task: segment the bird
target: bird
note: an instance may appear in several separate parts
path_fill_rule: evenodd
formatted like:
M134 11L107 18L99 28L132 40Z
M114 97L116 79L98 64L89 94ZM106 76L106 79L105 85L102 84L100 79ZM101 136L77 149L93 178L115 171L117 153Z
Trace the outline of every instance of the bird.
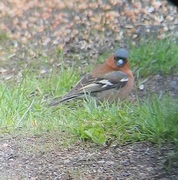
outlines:
M127 49L123 48L120 48L114 52L109 58L107 61L102 64L98 65L94 70L84 76L68 93L59 100L50 103L50 106L55 106L60 104L61 103L68 102L72 100L84 98L86 99L87 96L95 97L97 101L103 102L108 101L106 102L113 103L118 102L118 100L122 100L129 95L129 94L133 88L134 84L134 77L132 72L130 68L129 59L129 53Z

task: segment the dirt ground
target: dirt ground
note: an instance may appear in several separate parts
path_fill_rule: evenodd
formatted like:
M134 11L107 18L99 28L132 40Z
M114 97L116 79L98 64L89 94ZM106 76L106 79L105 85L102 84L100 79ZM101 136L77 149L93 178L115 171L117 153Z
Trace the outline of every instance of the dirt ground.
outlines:
M52 133L46 133L39 135L30 135L28 132L25 136L24 134L14 135L7 134L1 135L0 148L0 179L4 180L7 179L13 180L26 179L50 179L75 180L81 179L85 180L99 179L103 180L128 179L130 180L135 179L158 179L165 180L170 179L174 180L178 179L178 170L177 172L178 165L174 159L171 159L171 154L175 151L176 147L172 144L157 145L146 142L123 145L118 147L114 145L108 148L89 143L89 142L86 143L78 141L70 145L65 147L63 143L63 134L57 132Z
M32 61L40 57L52 57L47 67L43 64L38 67L39 73L42 75L49 72L49 66L58 66L59 62L58 57L53 53L56 49L64 51L65 61L71 63L70 55L74 53L79 55L76 57L81 60L83 64L88 64L89 61L96 60L100 54L107 50L112 50L117 43L120 47L128 45L126 40L131 39L133 43L142 38L148 37L150 33L156 32L157 38L165 38L167 31L177 37L178 19L177 9L169 4L165 1L152 1L146 0L124 1L120 0L96 1L87 0L83 2L79 0L75 0L66 2L61 0L47 1L33 0L29 1L25 0L2 0L0 3L0 34L4 33L8 35L7 41L3 35L0 36L0 80L5 81L15 77L18 80L22 76L24 67L29 67ZM66 135L70 141L70 136L60 132L45 132L39 135L35 135L27 132L23 133L20 129L18 133L0 134L0 180L13 180L28 179L35 180L44 179L55 180L59 179L64 180L82 179L91 180L95 179L99 180L131 180L135 179L162 180L174 180L178 179L178 160L172 156L177 147L173 144L167 144L157 145L146 142L141 142L120 146L112 145L109 147L98 146L88 142L77 141L72 143L66 141ZM140 97L150 95L153 91L161 95L168 93L177 98L178 96L178 74L168 76L156 75L148 78L144 85L144 90L134 90L133 97L137 92Z

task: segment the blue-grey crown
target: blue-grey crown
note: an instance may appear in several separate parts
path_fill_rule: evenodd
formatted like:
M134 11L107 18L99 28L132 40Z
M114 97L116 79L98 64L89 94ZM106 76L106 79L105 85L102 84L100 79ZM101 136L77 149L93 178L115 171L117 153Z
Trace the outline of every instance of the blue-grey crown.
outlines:
M114 54L115 57L119 57L126 58L126 60L129 56L129 55L128 51L124 48L121 48L117 50Z

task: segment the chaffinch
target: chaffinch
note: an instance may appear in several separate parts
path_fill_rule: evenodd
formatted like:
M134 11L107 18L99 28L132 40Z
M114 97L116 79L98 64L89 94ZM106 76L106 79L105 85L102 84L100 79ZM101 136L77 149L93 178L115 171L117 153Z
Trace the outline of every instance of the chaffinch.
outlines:
M133 87L134 83L134 79L132 71L130 69L130 65L128 61L129 54L127 50L123 48L121 48L116 51L106 62L100 65L90 73L85 75L76 85L76 86L72 88L70 92L64 96L61 100L53 102L49 105L54 106L64 102L79 98L85 98L87 94L88 95L95 97L99 101L104 102L102 101L107 101L110 103L116 102L120 99L121 100L125 98L131 91Z

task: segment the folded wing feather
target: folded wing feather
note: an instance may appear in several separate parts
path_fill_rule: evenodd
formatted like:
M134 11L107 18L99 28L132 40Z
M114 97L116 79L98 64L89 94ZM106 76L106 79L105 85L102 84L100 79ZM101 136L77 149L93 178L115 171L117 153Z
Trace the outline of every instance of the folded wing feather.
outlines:
M97 92L98 92L114 88L116 88L118 89L123 87L128 81L128 75L120 71L114 71L98 77L97 78L92 76L91 74L88 74L81 79L74 88L72 88L70 92L64 96L61 100L50 104L52 106L53 106L65 101L69 101L76 98L80 98L80 96L90 94L91 95Z

